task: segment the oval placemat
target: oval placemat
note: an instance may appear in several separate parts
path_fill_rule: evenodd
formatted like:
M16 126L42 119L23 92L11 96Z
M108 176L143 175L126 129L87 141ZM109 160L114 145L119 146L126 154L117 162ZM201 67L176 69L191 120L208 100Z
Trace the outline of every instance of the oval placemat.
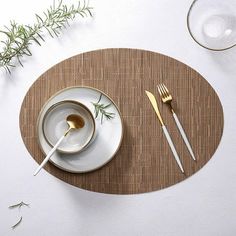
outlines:
M186 65L172 58L153 52L135 49L105 49L89 52L72 57L56 65L43 74L32 86L27 93L22 104L20 115L20 127L23 140L32 157L40 164L44 158L37 142L36 129L36 123L39 112L45 102L54 94L60 90L70 86L91 86L103 91L110 96L119 107L124 120L124 137L120 149L114 158L106 165L95 171L82 174L72 174L59 169L50 163L44 167L47 171L65 182L84 189L98 192L118 194L128 194L148 192L162 189L177 183L192 175L204 166L211 158L220 142L223 130L223 110L218 96L206 80L198 73ZM175 102L176 112L179 117L191 143L197 159L196 163L192 160L175 124L172 116L167 106L162 104L156 86L163 81L171 92ZM183 164L186 174L181 173L174 159L152 107L145 94L145 90L149 90L155 94L164 120L174 142Z

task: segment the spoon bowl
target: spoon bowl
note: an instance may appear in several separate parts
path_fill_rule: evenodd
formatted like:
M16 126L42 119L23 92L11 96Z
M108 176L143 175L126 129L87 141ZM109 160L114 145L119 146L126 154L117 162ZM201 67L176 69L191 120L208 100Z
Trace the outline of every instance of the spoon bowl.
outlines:
M65 136L70 132L70 130L74 129L78 129L83 128L85 124L84 119L80 116L76 114L72 114L68 116L66 120L69 127L70 128L66 131Z

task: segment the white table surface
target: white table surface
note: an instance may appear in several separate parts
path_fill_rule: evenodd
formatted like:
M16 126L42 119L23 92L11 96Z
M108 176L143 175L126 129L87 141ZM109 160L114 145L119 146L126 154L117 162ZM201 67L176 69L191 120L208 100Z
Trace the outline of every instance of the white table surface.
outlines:
M94 8L94 19L76 20L70 29L66 30L57 40L47 37L47 41L41 46L32 46L33 57L24 59L24 68L17 67L10 76L0 72L0 145L0 235L41 236L65 236L85 235L106 236L121 235L188 236L236 236L236 138L236 119L236 49L223 52L211 52L200 47L191 39L186 26L186 15L192 0L102 0L98 1L92 0L91 4ZM180 60L195 69L205 77L217 92L223 105L225 122L223 137L214 157L196 174L184 181L166 189L145 194L131 195L110 195L91 192L68 185L43 170L36 178L32 175L37 166L36 162L31 158L22 141L19 128L19 117L20 107L27 90L41 74L55 64L71 56L90 50L117 47L140 48L162 53ZM52 1L9 0L1 1L0 16L1 27L12 19L26 24L34 21L34 13L41 13ZM22 200L30 204L30 208L22 208L21 212L17 210L9 210L8 206ZM10 228L19 218L23 214L23 220L20 226L14 230Z

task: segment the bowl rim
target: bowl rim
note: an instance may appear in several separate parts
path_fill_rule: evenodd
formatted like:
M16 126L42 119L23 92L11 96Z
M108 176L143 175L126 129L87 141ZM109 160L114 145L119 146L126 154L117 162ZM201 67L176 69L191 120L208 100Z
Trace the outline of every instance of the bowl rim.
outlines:
M197 1L198 1L200 0L195 0L192 2L187 14L187 26L189 33L194 41L199 45L204 48L212 51L223 51L233 48L235 45L236 47L236 43L235 43L232 45L228 47L224 48L211 48L204 45L197 40L194 36L192 30L191 32L190 21L190 15L193 7Z
M52 144L48 138L45 133L44 127L45 123L45 120L48 114L56 107L60 105L65 103L69 103L74 104L83 108L87 111L89 115L92 119L93 129L91 137L88 140L80 149L73 151L66 151L62 149L58 148L57 147L57 151L62 152L60 153L71 154L78 153L85 149L89 144L93 138L95 133L96 127L95 119L92 113L87 106L86 106L82 103L75 100L62 100L64 101L60 101L56 103L55 103L48 108L45 113L42 122L42 132L45 139L49 146L50 146L53 148L54 145Z

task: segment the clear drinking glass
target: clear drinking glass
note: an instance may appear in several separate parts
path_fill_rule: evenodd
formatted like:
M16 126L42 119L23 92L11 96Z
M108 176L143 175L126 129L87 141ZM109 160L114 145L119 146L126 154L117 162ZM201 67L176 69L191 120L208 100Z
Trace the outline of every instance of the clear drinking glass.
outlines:
M187 24L189 32L193 39L201 46L210 50L219 51L225 50L231 48L236 45L236 0L194 0L189 10L187 17Z

